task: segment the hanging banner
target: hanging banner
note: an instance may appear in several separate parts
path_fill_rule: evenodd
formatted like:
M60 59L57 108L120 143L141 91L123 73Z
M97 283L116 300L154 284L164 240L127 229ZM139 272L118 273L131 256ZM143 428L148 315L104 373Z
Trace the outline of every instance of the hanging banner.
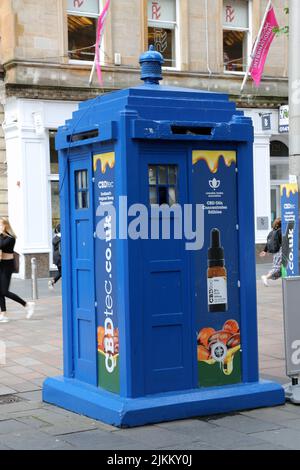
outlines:
M282 277L291 277L298 276L299 272L299 257L298 253L299 235L299 231L298 212L299 208L298 197L298 184L285 184L281 186L281 203L282 225Z
M252 61L250 69L250 73L257 87L260 85L261 80L265 64L268 54L270 47L275 36L274 28L279 27L272 4L271 7L266 17L265 21L263 25L261 34L258 41L252 56Z

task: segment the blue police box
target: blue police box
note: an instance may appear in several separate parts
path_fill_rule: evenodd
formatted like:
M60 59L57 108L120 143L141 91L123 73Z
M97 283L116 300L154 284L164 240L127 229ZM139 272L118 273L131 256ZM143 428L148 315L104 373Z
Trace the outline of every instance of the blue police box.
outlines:
M59 151L62 239L64 376L45 380L42 400L76 412L121 427L284 404L284 393L281 385L259 379L258 360L253 195L253 123L229 101L227 95L159 85L163 57L151 47L140 59L144 85L119 91L82 103L71 119L58 131L56 145Z

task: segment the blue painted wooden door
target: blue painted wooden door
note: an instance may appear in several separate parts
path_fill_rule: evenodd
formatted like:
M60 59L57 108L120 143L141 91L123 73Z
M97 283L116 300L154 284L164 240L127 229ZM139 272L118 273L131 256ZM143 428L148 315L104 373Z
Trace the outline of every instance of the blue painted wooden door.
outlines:
M74 374L76 379L93 385L97 385L97 363L96 326L94 273L94 251L93 218L92 166L90 154L70 163L70 192L71 230L72 302L73 324L73 340Z
M142 241L143 249L143 297L144 331L143 338L145 346L145 384L146 394L188 389L192 388L195 384L194 369L196 358L195 348L196 338L193 334L193 320L191 310L189 276L189 262L184 239L175 239L171 229L171 236L169 240L146 240ZM142 152L142 169L140 182L143 201L150 211L151 202L160 204L164 203L171 204L175 200L181 207L183 213L183 204L188 203L187 182L187 151L167 150L162 153L159 149L144 145ZM180 223L179 216L171 215L171 228L176 223ZM156 217L149 214L149 235ZM160 224L167 221L165 216L159 215Z

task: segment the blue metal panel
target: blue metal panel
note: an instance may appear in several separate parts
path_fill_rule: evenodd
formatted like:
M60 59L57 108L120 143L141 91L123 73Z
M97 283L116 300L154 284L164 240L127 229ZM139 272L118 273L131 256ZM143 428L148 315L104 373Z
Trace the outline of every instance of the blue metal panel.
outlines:
M74 370L74 377L79 380L95 385L97 382L97 361L95 300L94 281L94 259L93 214L93 199L91 155L87 154L76 159L73 158L70 162L70 199L71 253L72 285L72 312L73 316L72 320L73 342ZM86 171L88 175L88 186L87 203L88 207L77 206L76 201L78 190L76 186L76 175L82 171Z

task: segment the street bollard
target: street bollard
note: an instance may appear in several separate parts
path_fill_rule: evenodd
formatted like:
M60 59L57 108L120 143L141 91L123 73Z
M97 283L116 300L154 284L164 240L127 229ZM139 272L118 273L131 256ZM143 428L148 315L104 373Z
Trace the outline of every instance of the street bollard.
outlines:
M38 295L37 276L37 267L36 258L32 258L31 261L31 270L32 288L32 300L36 300L38 299Z

